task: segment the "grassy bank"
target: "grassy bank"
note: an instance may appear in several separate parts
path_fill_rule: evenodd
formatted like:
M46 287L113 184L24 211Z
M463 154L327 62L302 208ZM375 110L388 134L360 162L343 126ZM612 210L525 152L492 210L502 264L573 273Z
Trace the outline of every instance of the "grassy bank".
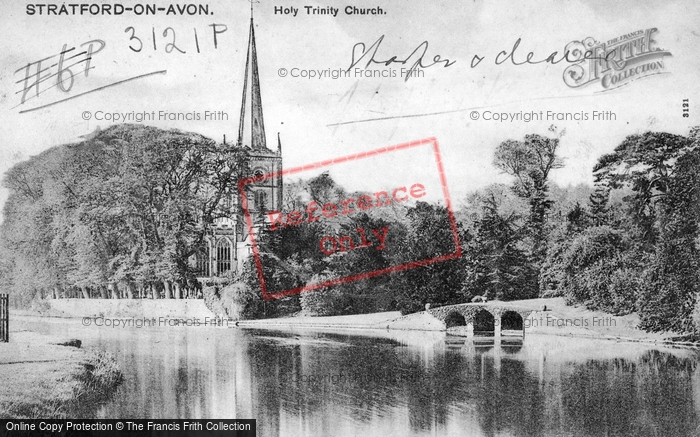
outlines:
M101 402L105 402L123 378L113 357L103 353L86 350L72 346L61 345L65 340L29 332L12 332L9 343L0 343L0 378L3 382L0 386L0 417L7 418L91 418Z

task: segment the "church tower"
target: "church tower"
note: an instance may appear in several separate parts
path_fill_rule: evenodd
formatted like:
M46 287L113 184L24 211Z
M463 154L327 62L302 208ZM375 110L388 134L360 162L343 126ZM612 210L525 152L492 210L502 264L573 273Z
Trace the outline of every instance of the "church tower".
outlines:
M282 171L282 149L279 133L277 139L277 150L272 150L267 147L255 39L254 25L251 6L251 14L249 36L246 58L238 133L236 146L245 149L248 155L248 166L251 172L249 176L259 176ZM212 278L225 276L228 272L238 270L251 252L248 231L244 216L233 207L232 211L233 217L218 219L214 226L212 235L207 239L205 248L195 256L199 278ZM281 210L283 183L281 175L249 185L248 202L249 212L254 215L266 211ZM233 191L229 204L233 206L237 203L234 198L238 196L237 186Z
M265 131L255 38L254 24L251 10L248 50L247 52L241 109L239 123L237 145L247 149L249 157L249 166L252 177L282 171L281 142L278 135L277 151L268 148ZM282 196L282 176L277 176L251 185L251 193L249 199L249 208L252 214L266 211L281 210Z

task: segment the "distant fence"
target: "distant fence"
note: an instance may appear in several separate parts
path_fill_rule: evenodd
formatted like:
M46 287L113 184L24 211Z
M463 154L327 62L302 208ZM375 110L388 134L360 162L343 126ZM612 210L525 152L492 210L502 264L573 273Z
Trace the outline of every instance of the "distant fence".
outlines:
M9 295L5 294L0 294L0 342L9 342Z

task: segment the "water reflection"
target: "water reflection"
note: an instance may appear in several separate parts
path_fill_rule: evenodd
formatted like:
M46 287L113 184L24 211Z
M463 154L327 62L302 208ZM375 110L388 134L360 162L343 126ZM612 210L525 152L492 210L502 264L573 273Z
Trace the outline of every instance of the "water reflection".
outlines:
M367 332L354 334L301 331L295 333L230 329L87 330L71 324L72 336L85 338L85 344L106 348L117 355L127 379L110 403L102 407L100 416L118 418L257 418L260 435L387 435L473 435L477 436L518 435L596 436L601 435L698 435L700 430L700 374L697 351L656 348L647 345L531 335L527 339L446 337L440 333Z

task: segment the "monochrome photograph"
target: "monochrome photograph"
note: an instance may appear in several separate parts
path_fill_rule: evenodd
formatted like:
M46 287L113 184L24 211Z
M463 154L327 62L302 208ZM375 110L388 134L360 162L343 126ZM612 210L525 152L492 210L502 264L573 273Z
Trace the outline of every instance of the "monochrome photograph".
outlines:
M422 2L396 0L316 3L297 0L209 0L193 3L138 0L36 3L31 0L7 0L0 5L0 112L0 435L335 436L700 436L700 54L700 5L690 0L653 1L547 0L512 2L493 0Z

